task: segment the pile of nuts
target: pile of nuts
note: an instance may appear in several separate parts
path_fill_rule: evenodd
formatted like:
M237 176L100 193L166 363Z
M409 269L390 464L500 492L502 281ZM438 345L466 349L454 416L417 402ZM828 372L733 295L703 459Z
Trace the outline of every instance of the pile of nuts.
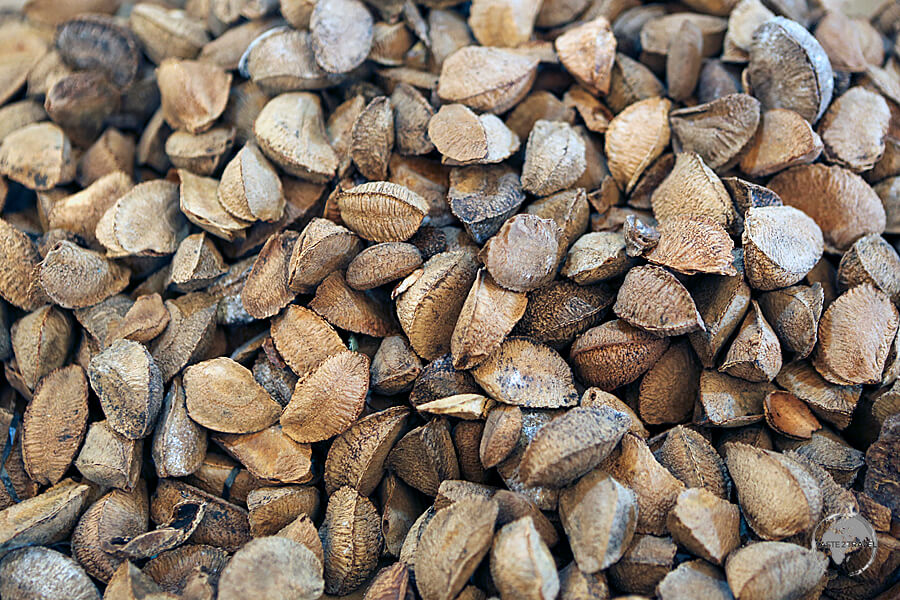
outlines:
M684 5L608 0L1 0L0 10L0 352L5 377L0 396L0 596L5 600L202 600L355 598L365 600L606 600L612 598L735 600L900 599L900 95L900 5L894 0L684 0Z

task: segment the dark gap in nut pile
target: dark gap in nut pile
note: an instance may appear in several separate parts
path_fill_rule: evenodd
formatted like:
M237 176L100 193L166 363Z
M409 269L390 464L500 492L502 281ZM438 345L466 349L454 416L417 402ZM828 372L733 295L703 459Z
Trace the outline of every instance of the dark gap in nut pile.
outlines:
M5 378L0 397L0 597L4 600L311 600L338 598L365 600L897 600L900 592L900 9L898 0L683 0L683 4L601 0L0 0L0 354Z

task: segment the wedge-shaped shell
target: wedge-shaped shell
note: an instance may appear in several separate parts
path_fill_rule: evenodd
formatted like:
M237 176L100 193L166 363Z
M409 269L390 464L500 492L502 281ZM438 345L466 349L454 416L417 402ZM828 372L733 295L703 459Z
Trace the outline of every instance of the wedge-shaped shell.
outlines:
M770 181L769 187L780 196L785 204L798 208L814 219L823 231L826 248L829 252L841 252L849 248L856 239L867 234L879 234L884 231L886 219L883 206L878 197L862 178L850 171L837 166L827 167L819 164L796 167L780 174Z
M575 184L585 171L587 163L585 157L585 142L578 133L570 124L559 121L549 121L541 119L537 121L529 134L522 173L522 183L523 189L538 196L546 196L568 188Z
M269 101L258 114L253 127L256 140L264 154L289 174L317 183L323 183L333 177L338 166L338 158L327 138L320 100L316 95L301 92L281 94Z
M181 212L194 224L212 234L227 241L232 241L243 235L244 230L249 227L250 223L237 219L225 211L217 198L218 181L214 179L195 175L185 170L178 170L179 178L181 182L179 203Z
M296 305L289 305L283 312L271 321L271 336L277 350L284 361L298 377L303 377L327 358L346 349L345 345L333 327L321 317L309 309Z
M555 221L528 214L521 214L508 219L495 236L486 243L480 254L487 270L498 285L519 293L530 291L548 283L553 279L558 257L562 231Z
M705 437L692 428L679 425L667 431L664 442L654 454L658 461L665 467L688 488L702 488L727 501L731 492L731 484L725 464L715 449Z
M610 172L624 192L631 192L641 175L669 144L670 138L669 113L672 103L665 98L654 97L631 104L621 112L611 121L605 136L605 150L609 164Z
M822 140L807 121L797 113L788 109L775 108L763 112L762 123L753 140L741 159L740 166L742 171L750 176L759 177L769 175L798 164L812 163L821 153L824 146Z
M764 109L785 108L792 109L812 124L820 118L831 101L833 90L833 73L828 57L817 40L799 23L783 17L776 17L766 22L754 31L749 53L748 81L753 93L760 101Z
M626 414L606 406L585 408L577 406L541 428L525 450L518 472L526 485L533 486L563 487L596 467L617 445L630 426L630 420Z
M183 379L185 389L187 410L192 419L211 430L227 433L250 433L261 430L275 423L281 414L281 408L255 380L249 370L227 357L221 357L197 363L185 370Z
M152 557L178 546L185 542L193 533L202 521L205 514L205 503L193 501L186 501L176 505L170 521L160 525L157 529L140 533L134 536L120 535L100 539L99 544L103 550L119 558L125 558L129 560L140 560Z
M341 487L330 496L324 521L320 528L320 536L322 540L325 559L324 566L325 592L335 595L345 595L361 586L377 569L378 559L383 543L378 512L372 503L350 487Z
M646 52L661 55L667 54L674 40L678 40L677 36L682 24L687 21L695 25L702 32L703 44L702 52L706 58L715 55L720 47L727 25L725 19L709 15L696 14L685 12L650 19L640 29L640 46Z
M138 41L130 29L119 24L110 16L98 14L81 14L70 19L64 17L56 33L55 45L65 63L80 70L97 70L102 72L118 87L127 88L134 80L137 75L141 55ZM77 12L96 13L107 12L98 6L92 6L88 3L82 9Z
M504 289L496 284L486 270L480 269L461 310L451 340L451 349L454 359L454 367L458 369L469 369L483 362L491 353L497 349L524 313L527 303L527 295Z
M887 133L891 117L886 100L880 95L861 86L852 88L835 100L824 115L817 128L822 138L826 160L840 165L857 172L870 170L881 157L885 149L884 137Z
M41 378L55 369L63 366L73 341L73 333L71 321L62 310L52 306L44 306L14 322L10 330L11 345L22 380L29 389L33 389Z
M166 397L153 433L152 448L151 455L159 477L183 477L195 472L201 465L206 453L207 443L207 434L205 429L195 423L189 416L187 412L184 388L180 379L175 379Z
M492 468L508 457L515 447L519 439L523 422L522 411L518 406L499 404L491 409L487 416L480 443L479 452L480 460L484 468Z
M839 287L845 289L865 283L870 283L888 295L896 303L900 298L900 257L895 249L879 235L868 235L860 238L845 252L841 259L837 274Z
M749 51L753 42L753 33L763 23L775 16L760 0L742 0L736 3L728 17L728 28L724 40L723 55L728 55L730 60L745 62L749 61Z
M777 335L765 319L756 301L751 301L751 306L721 365L719 370L743 379L756 382L773 380L782 367L781 347Z
M302 513L296 518L276 533L275 535L287 538L302 544L311 550L321 564L324 564L324 554L321 541L315 526L308 514ZM275 491L285 488L274 488Z
M168 57L194 58L209 40L203 21L199 20L180 10L168 10L163 6L140 2L129 16L129 25L142 44L143 49L151 60L158 64Z
M775 386L767 382L752 383L708 368L701 373L699 399L703 409L702 422L708 422L712 425L723 427L736 427L760 421L763 417L763 402L767 394L775 389Z
M42 259L34 242L24 233L7 221L0 218L0 262L3 266L0 276L0 296L11 304L24 310L34 310L46 303L47 299L37 284L35 276L38 272L37 266Z
M48 190L58 185L63 185L72 181L76 173L76 162L69 139L60 127L50 121L27 125L7 135L0 147L0 173L30 189L37 190Z
M469 26L478 42L484 46L506 47L513 48L528 41L532 34L536 16L542 4L531 0L479 0L473 3L468 21Z
M532 519L526 516L510 523L501 528L495 538L491 550L490 564L492 577L502 597L519 598L526 600L548 600L556 597L559 592L559 579L553 557L536 529Z
M311 550L297 542L284 537L268 536L253 540L237 551L219 575L218 596L224 600L235 600L255 595L275 599L313 600L321 596L324 586L321 563Z
M254 433L240 434L213 434L213 440L220 444L227 452L238 460L255 476L262 479L286 483L305 483L313 479L310 445L298 443L284 433L281 426L276 424Z
M26 410L23 421L22 458L29 477L39 483L53 485L60 481L74 459L87 429L88 405L88 386L83 369L77 365L70 365L52 372L40 381Z
M413 272L421 266L423 262L422 254L417 247L412 244L403 242L387 242L371 246L363 250L353 258L347 266L346 277L348 285L358 290L368 290L405 277Z
M428 124L434 113L433 107L423 94L411 85L401 82L395 86L390 98L393 109L396 147L398 152L407 155L420 155L430 153L435 147L428 133ZM407 31L404 26L398 31ZM396 24L389 27L396 28Z
M424 600L450 600L456 597L466 584L490 548L499 506L492 500L479 498L461 499L439 512L426 524L419 540L416 555L417 586Z
M417 354L427 360L432 360L450 351L454 326L477 274L478 264L474 253L468 250L438 253L425 263L421 272L413 272L397 289L402 290L396 298L396 309L400 324Z
M671 600L683 597L700 597L719 600L730 600L733 596L729 588L723 572L717 568L703 560L692 560L681 564L664 576L657 586L657 594L661 600Z
M821 425L806 404L790 392L777 391L769 394L766 399L764 405L766 421L769 426L777 432L790 438L801 439L809 439L813 431L820 429Z
M276 171L256 145L248 142L225 167L217 191L218 201L227 212L237 219L250 222L258 220L273 222L281 218L284 212L285 202L281 181Z
M669 272L661 267L651 266L639 266L631 269L626 275L618 294L613 310L619 318L638 328L660 335L680 335L705 328L701 317L687 289Z
M163 382L160 370L146 348L140 343L129 340L117 340L102 352L93 357L90 363L89 375L92 388L98 396L109 426L117 432L130 439L137 439L149 436L154 426L163 398Z
M555 350L526 338L508 338L482 363L471 371L475 379L491 398L503 403L533 408L558 408L577 405L578 397L570 368Z
M675 558L678 548L671 538L644 534L636 534L632 542L620 561L611 567L608 572L610 582L618 589L641 594L653 594L656 587L667 574L673 570L675 562Z
M177 131L173 133L166 139L165 152L175 167L193 172L202 176L208 176L216 172L227 157L235 141L236 131L233 127L213 127L205 132L196 135L183 131Z
M281 416L281 424L286 434L298 442L310 442L326 440L345 431L362 412L369 383L369 361L366 355L354 352L342 351L326 358L297 384L290 402Z
M608 391L635 380L652 366L664 353L669 346L669 339L633 327L622 320L617 319L590 329L575 340L570 351L570 355L580 379L587 383Z
M184 235L187 225L186 219L179 209L179 190L177 184L164 180L154 180L139 184L123 195L107 210L98 222L95 233L101 244L106 247L108 256L117 257L133 255L146 256L162 256L174 253L180 240Z
M618 561L632 540L638 513L637 498L632 491L601 470L594 470L560 494L560 517L567 534L579 570L585 573L595 573Z
M242 76L252 80L265 93L272 95L293 91L322 89L338 83L342 77L324 71L316 62L308 31L293 29L285 26L272 28L256 37L246 49L239 61L239 70Z
M496 115L488 114L477 115L469 108L461 104L451 104L443 106L428 122L428 136L442 155L442 163L457 165L496 163L504 160L519 149L520 139Z
M518 174L507 165L477 166L453 169L450 173L450 185L447 199L453 214L461 221L467 232L476 243L482 244L498 231L504 222L516 212L525 198Z
M187 544L175 549L164 552L159 556L147 562L142 571L146 575L161 588L171 594L177 594L181 591L185 591L194 579L204 587L204 580L211 578L217 578L228 561L229 556L226 551L209 545Z
M410 570L408 566L402 562L399 561L380 570L373 579L365 594L369 600L385 600L406 598L408 594L412 594L412 583L410 580Z
M448 102L459 102L476 110L500 114L506 112L521 100L529 91L536 75L538 60L530 57L499 48L466 45L448 56L443 63L437 89L439 97Z
M158 525L171 522L177 506L186 501L206 504L203 519L188 540L194 544L207 544L218 547L226 551L234 551L250 540L249 524L246 510L238 506L181 481L170 479L161 479L151 500L150 515L152 522Z
M207 287L215 280L226 273L228 269L221 255L210 237L203 232L187 236L181 242L172 258L168 280L170 285L177 290L185 292L194 291Z
M670 121L674 145L681 152L697 153L706 165L713 170L719 170L732 164L737 160L741 151L753 138L760 120L760 102L748 94L730 94L707 103L672 111Z
M818 323L822 313L824 298L822 286L817 283L812 286L795 286L762 294L759 298L759 305L767 322L771 324L779 339L786 349L794 352L796 359L806 358L812 351L817 340Z
M75 461L75 466L84 477L102 487L114 487L129 491L139 484L143 446L143 439L129 439L116 432L107 421L96 421L91 424L79 454Z
M224 111L228 98L228 93L232 76L221 68L210 63L189 60L167 59L162 62L157 70L157 79L160 92L163 115L167 123L174 129L182 129L194 134L200 133L210 128L214 122Z
M130 178L133 174L135 160L136 142L131 136L123 134L114 128L110 127L103 132L97 140L80 157L78 166L79 172L78 181L84 186L89 186L100 179L121 170Z
M131 179L125 172L116 170L99 178L81 191L61 199L53 204L47 216L48 227L55 229L64 229L82 236L93 248L97 247L95 232L97 222L111 205L122 195L128 192L133 186Z
M16 548L31 545L49 545L61 540L68 536L86 505L91 491L91 486L65 479L38 495L24 500L5 509L0 514L0 555L4 555Z
M842 294L827 308L819 323L819 339L812 363L822 376L829 381L841 385L879 383L900 322L897 310L886 295L869 284L862 284Z
M392 314L388 312L387 307L370 294L352 289L347 283L341 271L334 271L322 281L316 290L316 296L309 302L308 307L324 318L330 323L339 328L376 337L388 336L397 332L397 326Z
M300 292L309 292L333 271L345 268L363 246L363 242L353 232L327 219L315 218L304 228L291 256L290 269L290 281L291 289Z
M441 481L448 479L459 479L460 475L459 465L447 419L439 416L429 421L424 425L411 430L396 443L387 458L387 466L409 485L428 495L433 496L437 494Z
M824 379L808 361L801 361L786 364L779 373L776 379L778 384L808 404L813 411L818 417L831 423L840 429L846 428L861 394L861 386L845 386L832 384Z
M817 523L822 509L822 494L816 481L796 462L776 452L760 449L743 443L726 443L725 448L725 458L728 469L735 485L742 512L751 528L763 539L778 540L806 531Z
M736 216L732 201L720 179L716 175L703 161L698 154L690 153L677 153L675 165L670 173L656 189L651 196L652 209L655 217L662 222L677 216L706 216L726 228L731 228Z
M319 509L319 490L313 486L286 485L277 487L264 487L251 490L247 497L251 534L255 537L273 535L286 528L290 528L283 536L308 545L294 534L302 534L303 526L297 523L297 527L289 527L293 522L305 516L309 519L311 515L317 514ZM323 561L321 544L316 533L315 544L310 544L310 548L319 558Z
M721 225L709 217L701 216L676 216L662 222L659 227L660 238L657 244L646 257L649 262L689 275L705 273L734 276L737 272L732 264L734 259L732 252L734 245L729 235Z
M190 362L196 362L208 348L215 330L217 306L216 298L203 293L191 293L165 302L170 318L169 324L163 332L152 341L151 353L163 376L164 381L168 381Z
M137 600L145 590L149 595L163 592L155 581L130 561L125 561L118 567L113 575L109 580L104 594L110 600Z
M363 3L357 0L328 0L327 2L317 3L310 16L311 41L317 62L321 68L330 73L347 73L363 63L370 51L373 38L373 19L370 12Z
M265 318L276 314L295 297L295 293L289 288L290 274L290 259L299 236L295 231L288 230L273 235L268 239L256 259L241 292L242 304L247 313L256 318Z
M770 290L793 285L803 279L822 257L824 246L822 231L814 220L793 206L768 206L750 209L746 214L742 239L744 250L744 262L747 278L753 289Z
M776 594L780 597L795 597L800 598L815 591L819 586L828 566L828 559L823 553L795 544L780 542L762 542L749 545L733 553L726 562L725 570L729 586L733 591L734 597L740 600L761 600Z
M604 285L583 286L564 280L557 280L530 293L524 314L513 330L513 334L529 337L558 349L572 341L574 337L599 322L615 298Z
M80 308L93 305L123 290L129 283L130 272L128 268L116 263L93 251L81 247L69 241L63 240L56 243L46 256L40 267L39 281L46 294L57 304L65 308Z
M553 42L563 65L576 80L594 94L607 94L610 85L612 68L615 60L616 40L611 29L609 21L602 16L567 30Z
M370 370L370 383L372 390L378 393L389 395L401 393L409 390L418 376L422 371L422 363L403 335L394 335L382 339L381 343L372 359L372 364Z
M730 553L740 545L740 515L738 507L706 490L701 488L685 490L679 495L675 505L667 518L667 526L675 541L695 555L715 564L722 564Z
M379 242L405 241L415 233L428 211L428 205L422 197L403 186L383 181L362 184L340 194L337 201L341 212L341 218L348 227L367 240Z
M0 593L11 600L62 598L74 600L100 600L101 596L97 588L79 564L71 558L55 550L48 548L37 546L17 550L9 554L0 564Z
M362 110L357 117L351 129L349 154L360 173L368 179L373 180L383 180L387 178L388 166L394 146L395 137L394 126L394 115L390 99L385 96L380 96L371 100Z
M629 488L637 495L638 511L636 532L663 536L666 532L666 516L673 506L679 493L686 487L657 461L644 440L630 433L622 438L619 452L614 452L598 467Z
M343 486L354 487L362 496L369 496L374 492L382 477L384 470L384 464L388 454L403 432L410 413L409 408L397 406L367 416L355 423L332 442L325 464L324 475L326 490L331 493Z
M669 347L644 376L638 389L638 410L643 422L650 424L678 423L687 420L693 411L699 381L700 367L687 343L682 340Z

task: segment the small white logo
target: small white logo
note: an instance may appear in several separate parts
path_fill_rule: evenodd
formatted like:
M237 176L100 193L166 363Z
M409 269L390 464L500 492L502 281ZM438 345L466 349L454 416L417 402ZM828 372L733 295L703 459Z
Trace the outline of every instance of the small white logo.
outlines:
M848 576L856 576L865 571L873 563L877 549L877 535L871 524L858 513L843 513L828 516L818 523L813 532L811 545L812 549L821 551L826 553L836 565L842 565L850 553L861 552L860 558L865 561L863 566L847 573Z

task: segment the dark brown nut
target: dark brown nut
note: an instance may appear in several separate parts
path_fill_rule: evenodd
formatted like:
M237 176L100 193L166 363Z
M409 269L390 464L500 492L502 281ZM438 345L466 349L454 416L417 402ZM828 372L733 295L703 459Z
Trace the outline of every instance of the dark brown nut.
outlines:
M608 407L575 407L540 429L526 449L519 467L519 473L526 485L533 486L564 487L595 467L612 452L628 429L630 422L627 415Z
M451 600L460 592L490 548L499 506L495 501L477 498L459 500L439 512L425 525L418 543L416 566L415 564L417 586L424 600Z
M740 169L749 176L766 176L798 164L807 164L818 158L824 147L822 140L803 117L794 111L782 108L774 108L763 113L761 126L740 161ZM790 131L790 135L785 135L784 131Z
M224 600L243 598L249 595L261 594L268 598L295 598L299 600L313 600L320 597L324 588L322 564L308 548L297 542L283 537L269 536L250 541L231 558L219 576L218 596Z
M111 17L98 14L80 14L60 24L57 30L55 40L56 47L65 62L75 68L88 71L95 70L103 72L117 87L126 88L137 78L140 57L140 50L136 36L130 29L119 24ZM102 12L89 9L83 12Z
M611 173L621 188L631 193L640 176L663 151L670 141L669 114L671 102L661 98L650 98L630 105L611 121L605 137L605 149Z
M505 112L520 101L528 92L535 78L538 61L500 48L465 46L447 56L443 63L437 89L438 96L449 102L459 102L472 108L497 114Z
M396 280L404 278L423 265L423 257L418 248L412 244L401 242L387 242L376 244L359 252L347 265L346 278L348 285L357 290L365 290L372 289Z
M850 417L860 397L861 386L841 386L830 383L823 378L807 360L785 364L776 378L778 384L808 404L811 410L820 418L831 423L840 429L846 428L850 421Z
M685 421L692 413L697 393L701 368L687 342L682 341L670 346L643 377L638 390L638 410L644 422L650 424L677 423Z
M727 443L726 448L726 464L733 479L742 511L750 526L761 538L769 540L779 540L808 530L817 523L822 509L822 493L816 481L796 462L778 453L739 443Z
M557 349L570 343L575 337L600 321L615 298L604 285L595 285L583 286L564 280L557 280L547 285L531 292L523 315L514 328L513 334L531 338Z
M610 581L619 589L635 593L652 595L654 589L657 585L674 566L674 558L677 548L671 538L637 534L621 560L611 567L609 571Z
M191 418L208 429L228 433L249 433L262 430L276 422L281 414L281 408L255 380L249 370L227 357L219 357L193 365L184 371L184 383L187 410Z
M361 110L352 127L350 137L350 156L357 168L368 180L383 180L387 178L388 165L393 149L395 139L394 124L394 116L391 100L383 95L375 98Z
M130 439L140 439L148 436L152 431L163 400L163 382L161 372L147 349L140 343L129 340L118 340L91 359L89 373L91 387L98 396L109 426L118 433Z
M618 317L634 326L657 335L671 336L706 329L694 302L686 288L667 270L654 266L638 266L628 271L620 289L613 310Z
M775 386L768 382L751 383L745 380L730 376L712 369L708 369L701 372L699 398L703 411L700 423L723 427L735 427L762 421L764 400L768 393L775 390Z
M399 335L384 337L372 360L370 370L370 385L374 391L388 395L398 394L409 390L422 370L422 363L405 338ZM421 405L419 410L425 405Z
M755 96L760 99L764 109L777 108L792 109L812 124L820 118L831 101L833 90L833 73L828 57L817 40L805 29L795 21L782 17L775 17L762 25L754 31L749 51L748 80Z
M727 556L740 545L739 530L740 516L738 507L704 489L686 489L681 493L667 519L667 526L675 541L696 555L716 564L722 564Z
M608 391L635 380L652 366L663 354L669 346L669 339L629 326L625 321L617 319L592 328L576 339L571 349L570 354L580 378L587 383Z
M369 385L369 360L366 355L355 352L342 351L326 358L303 379L299 381L288 404L281 415L280 422L286 434L298 442L305 443L326 440L347 430L362 412Z
M316 290L315 298L309 302L308 307L324 318L335 327L375 337L382 337L399 332L393 315L372 295L351 288L340 271L334 271L323 280Z
M720 498L726 499L730 498L731 483L724 463L709 441L694 429L679 425L669 430L662 445L654 454L658 461L665 467L688 488L699 488L707 490Z
M235 551L251 540L247 511L241 507L180 481L171 479L161 479L158 484L155 494L151 497L150 516L152 523L159 524L171 522L176 506L185 501L192 501L206 504L203 519L188 540L196 544L209 544L226 551ZM175 552L192 546L187 545L170 552Z
M23 418L22 457L26 471L31 478L39 483L53 485L60 481L74 459L87 430L88 406L88 392L87 381L83 369L77 365L70 365L54 371L43 378L37 386Z
M76 561L55 550L38 546L16 550L9 554L0 564L0 590L6 598L12 599L66 597L75 600L99 600L101 596L95 585Z
M325 591L331 594L344 595L358 588L375 573L383 543L378 512L371 502L351 488L343 487L333 493L329 500L325 517L320 529L324 553L324 573Z
M40 379L55 369L62 367L73 341L73 332L71 319L60 309L48 305L31 312L12 324L10 331L11 344L21 379L28 389L34 389Z
M597 573L618 561L631 542L634 533L638 511L637 497L631 490L603 471L598 469L581 478L575 485L562 491L560 495L560 517L567 534L579 570L585 573Z
M761 542L755 544L751 544L733 553L726 562L725 569L729 585L738 600L758 600L774 594L785 596L795 595L800 596L811 592L818 587L828 565L828 558L822 553L794 544L779 542ZM787 578L772 576L776 567L779 573L790 573Z
M340 337L327 321L309 309L292 304L272 320L270 330L271 338L281 358L298 377L304 377L330 356L346 349Z
M795 359L805 358L812 352L817 340L818 323L821 316L824 302L824 294L821 284L816 283L812 286L794 286L766 293L760 296L759 305L765 318L772 326L782 344L789 350L795 352Z
M460 220L468 233L476 243L482 244L498 231L505 221L513 215L525 199L518 174L506 165L496 166L475 166L452 169L450 173L448 201L452 214Z

